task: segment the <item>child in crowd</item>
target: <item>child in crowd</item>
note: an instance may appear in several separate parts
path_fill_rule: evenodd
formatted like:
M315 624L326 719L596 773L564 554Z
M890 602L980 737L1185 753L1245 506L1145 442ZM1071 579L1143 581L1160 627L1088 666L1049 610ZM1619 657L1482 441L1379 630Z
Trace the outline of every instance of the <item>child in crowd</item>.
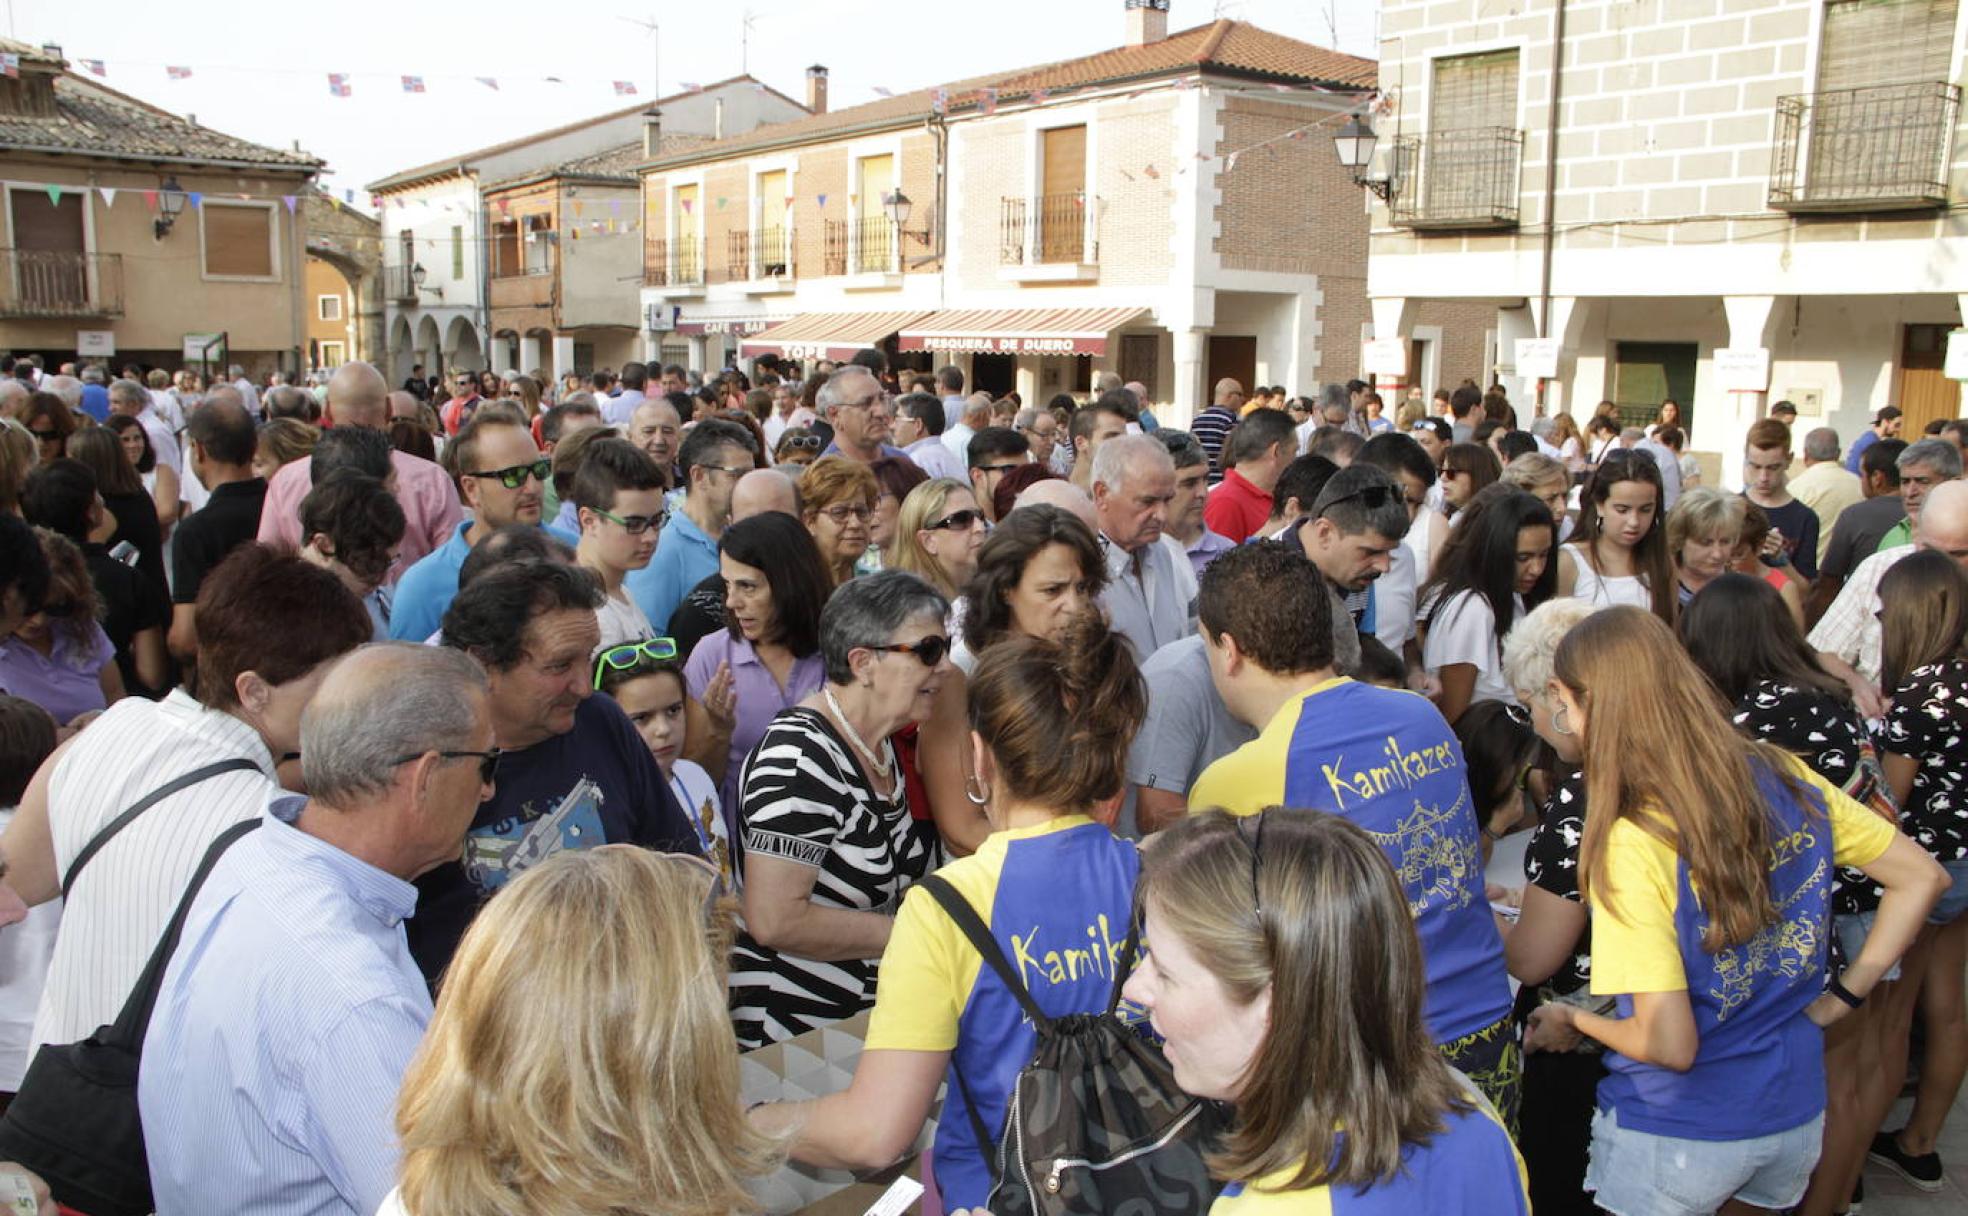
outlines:
M618 702L648 746L679 804L683 806L696 826L706 858L716 863L728 891L736 892L735 875L728 835L716 786L702 767L681 757L686 739L685 679L674 640L655 638L606 648L597 656L595 688Z

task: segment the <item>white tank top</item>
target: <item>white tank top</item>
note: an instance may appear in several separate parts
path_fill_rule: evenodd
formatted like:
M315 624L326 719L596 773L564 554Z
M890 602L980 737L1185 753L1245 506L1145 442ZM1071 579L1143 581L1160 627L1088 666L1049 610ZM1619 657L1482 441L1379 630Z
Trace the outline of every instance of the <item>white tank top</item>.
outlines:
M1404 539L1404 543L1415 556L1415 585L1419 587L1427 582L1431 572L1431 548L1434 530L1438 527L1447 527L1448 521L1431 506L1425 506L1416 516Z
M1652 599L1645 581L1637 575L1607 576L1595 571L1581 544L1568 544L1562 547L1570 553L1576 574L1573 597L1599 606L1628 605L1652 611Z

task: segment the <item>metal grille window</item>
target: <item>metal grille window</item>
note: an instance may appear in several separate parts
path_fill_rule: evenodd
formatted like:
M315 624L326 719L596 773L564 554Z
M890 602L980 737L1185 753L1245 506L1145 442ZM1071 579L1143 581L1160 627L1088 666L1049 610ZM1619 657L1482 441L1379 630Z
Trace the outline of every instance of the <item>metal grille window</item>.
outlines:
M1393 204L1395 224L1420 229L1494 228L1515 226L1522 138L1517 128L1519 53L1516 48L1436 59L1429 104L1429 124L1426 136L1395 141L1393 173L1402 186Z

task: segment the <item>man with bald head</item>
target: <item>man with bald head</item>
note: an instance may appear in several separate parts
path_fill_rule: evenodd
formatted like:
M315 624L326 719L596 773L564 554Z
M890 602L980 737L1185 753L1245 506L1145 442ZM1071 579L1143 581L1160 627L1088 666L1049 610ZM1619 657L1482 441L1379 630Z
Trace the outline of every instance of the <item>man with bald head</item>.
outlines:
M457 488L451 479L437 464L392 448L391 459L395 475L395 493L406 519L406 529L397 558L385 579L392 584L417 560L446 544L464 518ZM328 383L327 416L335 426L351 426L386 432L392 409L390 391L380 372L368 363L350 362L338 369ZM257 536L258 541L298 549L301 544L299 506L312 486L311 458L303 457L282 467L269 482Z
M1868 718L1885 716L1886 702L1879 684L1883 658L1878 587L1887 570L1904 557L1922 548L1942 552L1968 571L1968 483L1957 478L1944 481L1925 491L1912 532L1912 543L1883 549L1860 563L1808 638L1824 667L1847 682L1862 713Z
M1227 377L1216 382L1212 405L1197 414L1190 427L1190 432L1202 445L1210 458L1209 482L1213 486L1222 481L1223 469L1220 459L1223 445L1230 430L1238 420L1245 397L1242 383Z
M389 419L393 422L397 420L409 420L414 421L420 417L422 403L413 393L400 389L391 391L387 398Z
M633 409L626 430L626 438L651 456L674 487L678 479L676 465L680 444L682 418L677 405L666 396L646 398Z
M1031 505L1051 505L1067 511L1078 518L1098 535L1100 528L1099 519L1092 499L1086 491L1064 479L1047 479L1035 483L1020 492L1014 501L1014 510Z
M1100 598L1114 629L1130 642L1139 661L1193 629L1193 593L1185 595L1170 547L1160 543L1175 493L1175 469L1165 445L1153 437L1124 435L1102 443L1092 460L1092 495L1108 573L1108 586Z

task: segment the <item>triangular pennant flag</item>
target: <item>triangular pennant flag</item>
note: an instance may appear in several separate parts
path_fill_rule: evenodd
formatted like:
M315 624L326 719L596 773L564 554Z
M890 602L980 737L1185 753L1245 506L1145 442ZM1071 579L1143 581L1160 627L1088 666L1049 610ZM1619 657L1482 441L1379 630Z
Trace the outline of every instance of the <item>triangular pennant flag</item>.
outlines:
M826 207L828 195L823 193L817 196L817 201L819 208L824 209Z
M115 197L117 193L117 188L105 187L98 187L98 191L101 196L106 207L113 207Z
M63 191L63 187L58 184L48 184L45 189L52 204L59 205Z
M1268 86L1274 91L1284 93L1292 91L1292 86L1288 84L1275 82Z
M931 96L932 109L935 114L942 115L947 112L948 104L948 97L947 90L943 88L932 89Z
M332 96L346 98L352 96L352 88L349 75L341 73L329 73L328 78L329 90Z
M728 202L728 197L721 196L716 199L717 208L721 210L725 208Z
M584 211L584 205L581 200L575 199L572 203L572 208L573 214L577 217L581 216Z
M616 95L624 96L637 94L637 89L634 82L618 80L613 82L613 90Z
M422 76L404 75L401 79L402 92L409 93L421 94L426 92L425 84Z
M680 82L683 90L688 93L697 93L703 91L703 86L699 83L686 81Z
M187 195L190 206L194 209L199 209L202 205L203 193L196 191L190 191Z
M565 84L564 80L562 78L555 76L548 76L543 78L547 83L560 84Z
M1230 153L1226 159L1224 165L1225 172L1233 171L1237 163L1238 153Z
M1031 91L1030 99L1033 104L1039 104L1044 102L1049 96L1049 90L1042 88Z
M282 195L283 201L290 215L295 213L297 209L298 201L297 195Z
M681 205L686 214L690 214L693 210L694 200L686 198L681 201Z
M880 86L873 86L872 91L878 96L884 98L892 98L895 94L888 88Z
M345 189L344 192L345 203L352 204L354 200L353 189Z
M1191 81L1185 77L1175 81L1174 87L1176 91L1188 91L1192 86Z
M106 77L106 66L103 60L95 59L80 59L76 61L87 70L98 77Z
M154 190L146 190L142 192L147 208L154 211L158 208L159 202L158 192Z
M189 79L192 75L192 68L185 66L166 66L167 78L173 80L182 80Z
M496 78L481 76L474 78L477 82L494 91L498 91L500 86Z

